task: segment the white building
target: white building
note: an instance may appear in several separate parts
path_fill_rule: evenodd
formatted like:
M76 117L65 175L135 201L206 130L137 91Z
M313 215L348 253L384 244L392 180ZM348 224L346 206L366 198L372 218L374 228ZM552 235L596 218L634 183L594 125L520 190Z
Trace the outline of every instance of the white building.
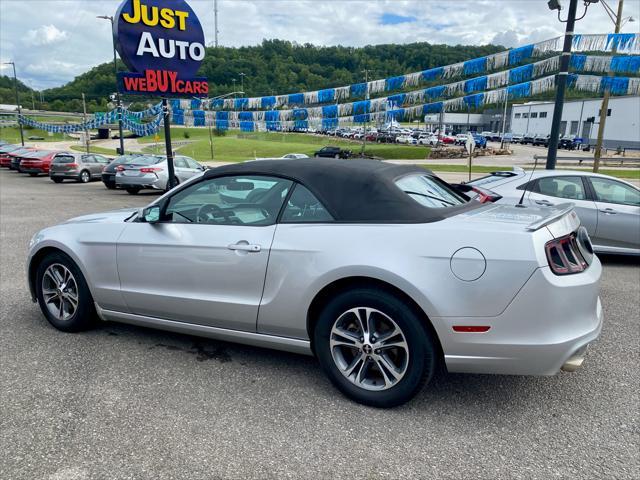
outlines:
M629 147L640 148L640 96L625 96L621 97L612 97L609 102L608 115L604 133L603 143L605 148ZM575 135L592 145L596 143L602 99L586 99L565 102L560 129L560 134L566 136ZM522 104L514 104L511 113L511 132L516 134L545 135L550 134L554 108L554 102L529 102Z

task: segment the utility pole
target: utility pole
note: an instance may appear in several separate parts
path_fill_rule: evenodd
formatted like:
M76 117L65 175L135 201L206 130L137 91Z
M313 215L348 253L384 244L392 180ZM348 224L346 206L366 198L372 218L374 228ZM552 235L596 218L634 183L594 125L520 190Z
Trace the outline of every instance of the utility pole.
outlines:
M165 143L167 160L168 174L167 190L170 190L176 186L175 179L174 161L171 141L170 120L170 115L168 102L167 98L163 97L162 100L163 117L164 125Z
M548 149L546 165L546 169L555 169L559 139L559 130L563 112L564 100L570 60L578 0L570 0L569 10L564 39L564 43L562 55L560 61L560 70L556 77L556 95L554 111Z
M218 25L218 0L214 0L214 44L216 48L219 46L218 39L218 32L219 34Z
M85 125L85 141L87 154L91 153L90 152L90 139L89 132L86 126L87 120L86 100L85 95L86 94L82 93L83 111L83 121Z
M604 92L604 95L602 100L599 123L596 146L594 156L593 172L597 173L599 169L603 143L604 130L605 130L610 94L610 89L607 85ZM615 28L615 34L619 33L621 28L622 17L624 0L619 0ZM613 56L617 51L617 47L615 43L612 49ZM607 75L612 78L614 72L610 71Z
M560 12L562 8L558 0L549 0L548 5L549 9L554 10L558 10L558 17L559 21L566 24L563 49L560 61L560 70L556 77L556 97L546 164L546 169L555 169L556 164L559 139L559 133L563 110L565 93L574 35L575 22L585 17L589 6L601 0L583 0L584 6L584 12L580 18L576 18L578 0L570 0L568 16L566 20L561 20L560 16Z
M365 123L364 125L362 141L361 156L364 156L365 152L366 144L366 138L367 130L369 122L369 110L367 107L365 110ZM364 69L363 72L365 75L365 83L366 87L365 100L369 101L370 97L370 93L368 79L369 69Z
M18 84L16 72L15 64L12 60L12 62L4 62L8 65L12 65L13 69L14 79L15 97L16 101L18 116L18 121L20 132L21 141L21 145L24 146L24 139L23 126L21 122L21 109L19 95Z
M509 97L507 89L505 89L505 101L503 115L502 122L501 143L501 149L504 148L504 138L506 131L506 121Z

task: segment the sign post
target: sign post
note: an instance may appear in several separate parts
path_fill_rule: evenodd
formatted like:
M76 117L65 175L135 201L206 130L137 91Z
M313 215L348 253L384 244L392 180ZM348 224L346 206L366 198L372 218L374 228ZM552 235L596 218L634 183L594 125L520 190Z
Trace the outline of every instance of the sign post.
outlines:
M468 180L471 181L472 169L472 161L473 153L475 149L475 139L471 133L467 133L467 139L465 145L466 150L469 154L468 167Z
M209 92L207 78L195 77L205 55L205 42L203 29L195 13L185 0L124 0L118 9L113 24L113 33L117 49L121 58L130 71L118 73L118 93L133 95L156 96L162 97L162 109L169 180L168 189L175 187L175 178L170 130L170 117L168 97L207 97Z

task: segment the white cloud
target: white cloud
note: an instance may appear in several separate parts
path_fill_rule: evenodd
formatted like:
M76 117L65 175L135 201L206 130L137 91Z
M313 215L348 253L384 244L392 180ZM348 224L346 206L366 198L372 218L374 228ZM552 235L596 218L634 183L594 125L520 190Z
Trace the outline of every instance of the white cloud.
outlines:
M29 30L26 35L26 43L35 46L41 46L48 45L62 41L68 38L68 35L66 31L59 30L55 25L44 25L39 28L34 30Z
M510 47L562 35L565 25L558 22L556 13L548 10L545 0L450 0L443 2L420 0L337 0L320 2L316 0L219 0L219 39L222 46L258 45L263 39L285 39L303 44L363 46L369 44L421 42L476 45L494 42ZM95 19L97 15L113 15L121 0L36 0L22 1L0 0L0 58L15 60L19 76L30 82L37 88L54 87L71 80L74 76L112 58L112 41L109 21ZM612 31L613 26L600 4L590 6L586 17L575 25L577 33L603 33ZM213 42L213 0L188 0L202 22L208 44ZM384 13L417 18L416 21L394 25L380 25ZM624 14L640 18L640 0L626 0ZM628 23L623 31L634 32L638 23Z

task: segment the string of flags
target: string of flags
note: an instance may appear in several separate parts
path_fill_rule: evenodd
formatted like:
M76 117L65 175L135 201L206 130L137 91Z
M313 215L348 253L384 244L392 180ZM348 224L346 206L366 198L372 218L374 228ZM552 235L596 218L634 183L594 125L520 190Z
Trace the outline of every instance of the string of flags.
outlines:
M370 113L403 107L476 93L525 82L559 71L560 65L560 56L555 56L544 60L496 73L447 84L434 86L414 91L366 100L314 107L276 110L240 111L216 111L216 120L227 121L230 117L235 121L269 121L268 118L275 118L280 121L303 120L310 118L331 118ZM640 72L640 56L599 56L578 55L571 57L571 63L577 71L607 73L611 71L635 73ZM195 126L205 126L205 109L184 109L176 107L193 106L189 101L174 100L172 104L173 122L181 125L185 123L185 112L193 117Z
M443 112L470 111L488 105L500 104L507 99L510 101L528 98L547 92L552 91L556 88L556 75L551 75L542 78L508 86L494 90L467 95L452 99L416 105L408 108L397 108L388 102L384 110L374 112L369 111L343 116L310 116L301 114L297 116L281 116L282 111L266 111L264 116L250 120L248 114L254 114L258 112L224 112L200 111L180 112L181 118L173 117L173 123L190 126L211 126L219 130L238 129L244 132L271 130L320 128L326 131L344 125L363 123L388 123L393 120L400 122L421 119L428 115ZM596 93L602 93L607 88L613 95L640 95L640 77L609 77L574 74L569 74L568 79L568 88L578 91ZM299 109L308 111L312 109Z
M137 112L131 111L123 107L118 107L108 112L96 113L93 119L86 122L75 124L51 124L40 122L23 115L19 115L18 122L21 124L52 133L66 133L64 134L96 129L104 125L116 123L122 119L123 123L123 127L140 136L146 136L156 133L160 127L163 118L162 111L162 104L159 103L143 111ZM142 121L146 119L150 119L145 123Z
M562 51L564 37L560 36L555 38L515 48L494 54L442 67L437 67L407 74L334 88L281 95L244 98L198 100L176 100L172 102L172 109L193 110L254 110L261 109L266 110L288 106L298 106L328 103L334 103L352 98L364 98L367 92L371 95L405 89L440 80L449 80L457 78L500 71L507 67L514 67L525 64L532 58L543 58L554 52ZM615 48L618 53L635 54L640 52L640 35L633 33L621 33L617 34L577 34L573 36L572 52L611 51ZM619 58L615 63L608 66L613 72L632 73L627 68L635 68Z

